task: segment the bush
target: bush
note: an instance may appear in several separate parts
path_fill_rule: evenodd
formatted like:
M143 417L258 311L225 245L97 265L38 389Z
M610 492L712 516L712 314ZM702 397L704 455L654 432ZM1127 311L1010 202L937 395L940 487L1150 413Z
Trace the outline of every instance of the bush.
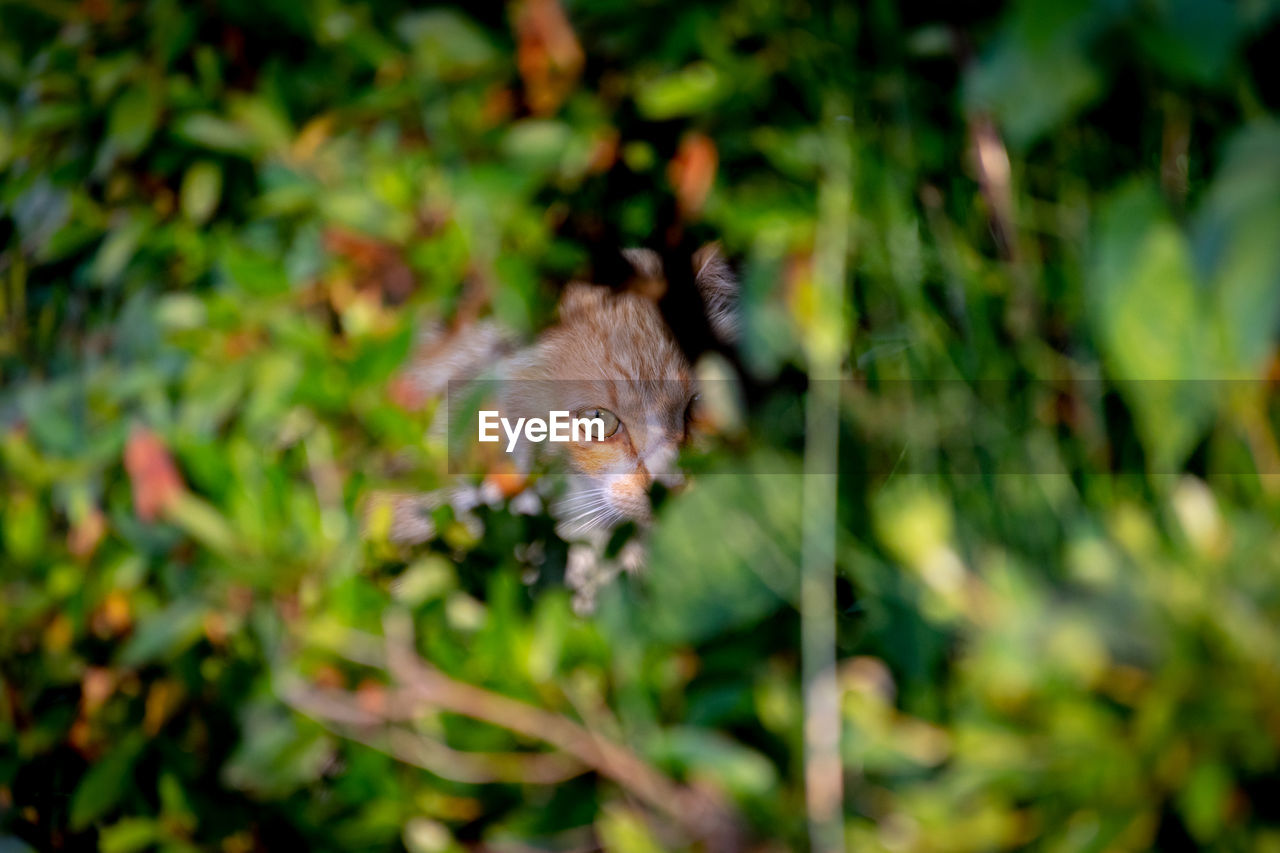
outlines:
M18 850L597 849L1087 850L1280 847L1280 584L1274 383L1280 274L1278 4L1018 2L1006 9L920 10L883 3L515 3L508 9L349 2L86 2L0 8L0 301L0 848ZM716 237L742 270L747 438L694 459L696 487L662 501L645 574L604 585L594 615L576 615L562 581L568 548L545 515L513 512L506 500L440 506L430 542L403 548L360 520L368 495L445 487L447 451L397 379L423 327L478 311L526 337L550 321L558 284L599 264L602 250ZM844 821L824 819L822 797L838 796ZM838 736L839 770L819 747Z

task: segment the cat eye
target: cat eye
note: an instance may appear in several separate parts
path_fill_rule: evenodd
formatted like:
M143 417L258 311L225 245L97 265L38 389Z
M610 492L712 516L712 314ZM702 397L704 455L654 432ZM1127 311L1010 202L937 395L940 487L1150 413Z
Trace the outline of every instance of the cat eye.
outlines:
M684 414L684 423L687 431L690 426L694 423L698 416L699 405L701 398L701 394L694 394L688 401Z
M692 420L694 418L697 405L701 399L701 394L694 394L689 400L686 407L685 414L686 421Z
M616 433L620 425L620 421L616 415L607 409L596 407L581 410L578 414L578 417L590 419L600 418L604 423L604 428L603 433L604 439L610 437Z

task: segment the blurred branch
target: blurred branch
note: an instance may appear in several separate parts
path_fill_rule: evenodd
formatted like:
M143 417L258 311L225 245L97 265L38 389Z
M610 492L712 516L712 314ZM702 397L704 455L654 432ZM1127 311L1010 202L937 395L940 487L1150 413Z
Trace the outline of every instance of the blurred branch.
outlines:
M1007 149L998 128L987 114L969 116L968 127L973 162L981 192L986 202L990 227L1001 259L1006 262L1012 282L1007 321L1010 328L1019 338L1033 331L1035 297L1026 262L1029 252L1024 252L1017 232L1011 163Z
M968 129L979 186L989 208L990 224L1001 254L1006 261L1016 264L1020 258L1014 223L1014 203L1012 187L1012 169L1007 150L997 128L989 116L980 114L968 117Z
M817 853L833 853L844 850L843 807L843 773L840 744L841 719L836 674L835 561L839 412L838 380L847 343L844 325L844 287L852 214L852 152L848 110L836 98L828 106L826 171L818 194L819 224L815 242L814 287L817 306L805 344L811 382L806 402L801 570L801 647L804 700L804 758L806 803L811 849Z
M480 753L459 751L426 736L389 724L396 720L420 716L421 709L401 696L387 696L387 708L376 712L363 707L356 696L344 690L311 686L298 680L285 685L281 692L286 702L297 711L328 725L338 727L343 736L385 753L400 761L425 769L440 777L467 784L495 783L556 784L580 775L590 768L570 757L558 754L506 753Z
M1000 129L991 115L982 111L968 111L965 120L971 160L981 192L986 204L988 222L1000 259L1006 262L1013 284L1006 318L1008 326L1019 338L1031 332L1034 319L1034 294L1026 263L1031 251L1025 251L1017 233L1015 196L1012 181L1012 164ZM951 33L954 52L962 69L971 69L975 62L975 54L967 32L957 27Z
M373 709L361 705L358 697L345 691L287 682L280 687L284 700L304 714L339 727L348 737L444 777L468 782L511 781L552 784L593 769L669 819L690 837L704 839L710 850L739 850L740 824L728 805L712 792L679 785L627 748L563 716L447 676L415 653L411 620L406 613L392 611L384 619L385 646L379 665L389 673L393 684ZM383 742L374 733L391 722L413 719L430 710L461 714L551 745L564 755L482 754L462 752L404 729L392 728ZM375 664L368 644L362 642L358 663Z
M1185 204L1189 186L1189 156L1192 128L1191 114L1186 102L1167 92L1162 101L1164 115L1161 137L1160 177L1162 187L1167 198L1179 206Z
M411 623L406 613L391 611L384 620L388 670L420 703L475 718L548 743L578 759L675 821L692 836L712 840L736 835L736 821L723 803L717 801L708 793L679 786L623 746L593 733L568 718L446 676L420 658L414 650Z

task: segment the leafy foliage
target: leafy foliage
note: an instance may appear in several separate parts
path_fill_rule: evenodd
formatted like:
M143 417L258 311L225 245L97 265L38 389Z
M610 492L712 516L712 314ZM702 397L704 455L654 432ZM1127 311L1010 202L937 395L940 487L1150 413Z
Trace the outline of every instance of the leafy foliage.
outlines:
M691 846L701 797L742 818L741 845L768 851L806 846L800 568L809 507L803 506L804 402L810 360L842 318L835 590L846 843L858 850L1274 849L1280 842L1280 537L1273 385L1280 276L1279 6L1273 2L1035 2L935 14L887 2L588 3L523 0L505 9L348 2L92 2L0 6L0 566L0 849L159 849L658 850ZM675 217L696 236L721 238L743 275L744 362L758 388L740 446L691 459L697 486L662 502L646 574L606 586L594 616L576 616L561 582L568 550L544 515L514 512L506 498L439 507L430 543L393 547L363 503L373 490L423 491L446 485L446 450L397 378L422 327L480 311L527 335L548 321L559 283L589 268L595 245L659 245ZM428 664L436 698L401 716L406 651ZM832 256L849 269L834 307L822 290ZM606 762L594 737L628 749Z

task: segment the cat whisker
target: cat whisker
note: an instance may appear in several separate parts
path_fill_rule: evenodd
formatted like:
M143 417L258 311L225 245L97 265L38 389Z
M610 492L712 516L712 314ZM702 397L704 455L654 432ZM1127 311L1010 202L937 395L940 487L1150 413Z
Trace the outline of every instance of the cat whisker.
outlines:
M571 503L562 503L554 505L555 510L562 512L579 512L587 509L591 509L608 503L608 497L595 497L588 500L584 500Z
M566 523L580 525L588 523L597 517L605 515L612 511L612 508L606 505L598 505L578 512L566 519Z
M584 490L576 491L564 496L559 500L564 503L571 503L580 502L607 495L607 490L603 487L597 487Z
M596 509L609 503L609 496L602 490L592 490L594 492L574 495L564 499L553 506L553 512L564 515L580 515Z
M623 516L619 511L610 505L605 505L589 513L585 513L569 522L575 533L585 533L595 528L609 524Z

